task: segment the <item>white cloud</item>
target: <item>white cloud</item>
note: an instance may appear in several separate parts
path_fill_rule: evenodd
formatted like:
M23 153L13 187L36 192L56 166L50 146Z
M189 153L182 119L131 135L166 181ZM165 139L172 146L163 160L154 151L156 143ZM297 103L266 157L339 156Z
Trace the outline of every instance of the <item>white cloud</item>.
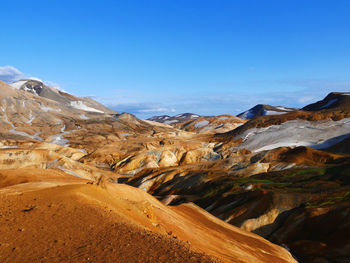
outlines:
M128 112L143 118L147 118L156 115L160 115L177 112L176 111L176 109L172 107L168 107L160 103L154 102L152 103L128 103L116 104L112 106L116 111L121 112Z
M139 112L144 113L158 113L171 112L175 112L176 110L172 108L161 107L158 107L154 108L150 108L144 109L140 109Z
M0 66L0 80L1 80L8 83L13 83L11 82L17 81L21 79L26 78L26 75L14 67L12 66Z
M59 90L64 91L60 86L59 84L51 81L46 81L28 74L23 73L19 70L16 68L12 66L0 66L0 80L4 81L5 82L10 83L23 79L29 79L39 81L43 83L48 86L55 88Z

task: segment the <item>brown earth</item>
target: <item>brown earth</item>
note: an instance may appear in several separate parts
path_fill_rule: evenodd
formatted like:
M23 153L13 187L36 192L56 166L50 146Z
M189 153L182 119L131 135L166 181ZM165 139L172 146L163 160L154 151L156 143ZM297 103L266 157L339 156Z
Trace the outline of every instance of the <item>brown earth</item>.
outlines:
M2 170L0 176L1 187L0 218L0 262L220 262L295 262L285 250L272 244L260 237L231 226L208 214L197 207L188 205L171 208L164 206L155 199L142 191L128 186L107 183L105 187L89 184L88 181L72 177L59 171L18 169L14 170Z
M350 201L349 156L333 154L316 150L306 147L297 147L293 149L283 147L275 150L242 156L199 164L159 169L151 169L140 172L128 180L128 183L146 190L166 204L175 205L188 202L193 202L212 214L223 220L246 230L252 231L280 245L286 245L301 262L317 262L321 260L332 262L345 262L349 249L348 244L349 240L348 236L342 236L342 230L346 234L350 227L342 219L348 212L340 207L349 207ZM327 208L328 218L334 223L317 223L312 211ZM332 245L332 239L344 241L341 251ZM317 250L320 243L329 244L328 249ZM264 171L260 170L258 163L267 164L269 168ZM308 244L308 249L304 249L302 245L297 244ZM304 226L306 223L309 227L310 235ZM237 168L241 173L232 171ZM295 168L288 168L292 163ZM298 215L293 211L300 211ZM295 230L290 231L288 226Z

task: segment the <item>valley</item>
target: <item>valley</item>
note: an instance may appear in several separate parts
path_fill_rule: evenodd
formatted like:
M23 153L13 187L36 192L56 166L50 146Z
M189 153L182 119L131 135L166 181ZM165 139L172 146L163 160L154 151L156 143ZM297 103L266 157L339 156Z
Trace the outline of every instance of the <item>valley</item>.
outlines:
M173 116L156 116L144 121L129 113L118 113L89 98L80 98L48 86L37 80L23 80L13 83L0 82L0 223L0 262L7 262L165 262L348 262L350 253L350 155L349 147L350 129L350 93L333 92L322 100L298 109L280 106L260 105L238 115L202 116L190 113Z

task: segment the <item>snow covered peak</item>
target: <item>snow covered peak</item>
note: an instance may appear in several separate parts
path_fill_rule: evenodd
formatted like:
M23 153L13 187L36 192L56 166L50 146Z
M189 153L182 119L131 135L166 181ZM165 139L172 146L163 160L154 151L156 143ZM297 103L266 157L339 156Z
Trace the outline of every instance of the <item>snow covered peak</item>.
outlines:
M18 90L22 90L28 92L29 92L35 95L40 96L40 93L41 95L43 89L47 88L45 84L42 82L38 80L34 79L29 79L25 80L22 80L11 83L10 86Z

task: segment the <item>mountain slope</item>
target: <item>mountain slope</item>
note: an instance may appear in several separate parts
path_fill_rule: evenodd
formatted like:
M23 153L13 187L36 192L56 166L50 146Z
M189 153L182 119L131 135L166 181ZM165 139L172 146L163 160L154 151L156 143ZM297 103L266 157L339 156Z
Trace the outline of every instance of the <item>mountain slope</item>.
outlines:
M349 111L350 109L350 93L343 92L333 92L329 94L322 100L314 103L313 103L302 108L302 110L306 111L310 111L331 110L345 110Z
M9 85L4 82L0 80L0 99L3 98L7 97L16 96L18 95L18 92L14 89L12 89Z

